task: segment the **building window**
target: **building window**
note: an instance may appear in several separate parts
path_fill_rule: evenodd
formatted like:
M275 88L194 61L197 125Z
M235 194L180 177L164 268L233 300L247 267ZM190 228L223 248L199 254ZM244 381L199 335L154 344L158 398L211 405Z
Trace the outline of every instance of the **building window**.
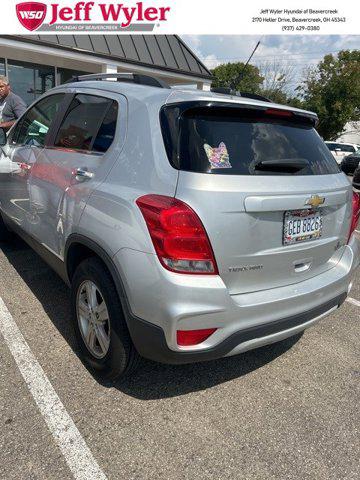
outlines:
M72 77L82 75L88 74L88 72L78 71L80 70L74 70L62 68L57 68L57 84L60 85L71 79Z
M0 75L4 75L6 74L5 65L5 60L1 58L0 59Z
M8 75L11 86L13 92L21 97L28 105L41 95L46 91L55 86L55 68L51 66L40 65L10 60L8 62Z

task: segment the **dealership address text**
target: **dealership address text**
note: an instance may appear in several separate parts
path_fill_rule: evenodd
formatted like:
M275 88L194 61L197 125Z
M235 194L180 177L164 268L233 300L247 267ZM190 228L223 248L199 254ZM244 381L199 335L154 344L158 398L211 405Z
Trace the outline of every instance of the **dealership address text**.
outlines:
M278 24L280 30L284 32L289 31L295 31L299 32L304 31L312 31L316 32L321 30L322 25L332 23L346 23L346 17L341 15L338 9L319 10L311 9L261 9L257 16L252 16L252 23L263 23Z

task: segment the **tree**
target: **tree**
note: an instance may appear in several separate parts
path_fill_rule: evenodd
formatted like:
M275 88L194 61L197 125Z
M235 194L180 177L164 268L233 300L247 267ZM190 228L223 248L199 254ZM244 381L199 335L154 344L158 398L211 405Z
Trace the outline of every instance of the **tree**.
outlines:
M293 104L290 102L296 102L298 107L299 101L290 97L291 85L293 78L293 67L274 60L273 62L263 62L259 67L251 65L245 66L242 62L222 64L211 71L214 77L213 87L225 87L244 92L259 94L264 96L277 103L284 104Z
M261 94L277 103L284 104L288 104L291 98L291 87L294 77L294 68L292 65L284 63L280 60L273 59L275 60L263 62L259 65L260 72L264 80L261 87Z
M225 87L240 91L251 93L260 93L262 83L264 79L260 74L259 70L256 66L250 65L245 66L244 62L238 62L234 63L229 63L220 65L214 69L211 72L215 78L213 82L213 87Z
M343 131L346 124L350 121L356 121L360 119L360 50L342 50L335 57L331 54L325 56L316 67L308 70L305 81L297 89L303 99L305 108L316 112L319 117L318 132L327 140L336 139Z

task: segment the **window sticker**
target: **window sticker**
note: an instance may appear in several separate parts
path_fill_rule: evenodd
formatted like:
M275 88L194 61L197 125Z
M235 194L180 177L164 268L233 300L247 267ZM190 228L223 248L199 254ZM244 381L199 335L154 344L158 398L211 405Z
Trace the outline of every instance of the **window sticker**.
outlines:
M233 168L229 160L229 156L226 145L222 141L218 147L212 147L208 144L204 144L204 149L207 155L210 165L210 169L227 168Z

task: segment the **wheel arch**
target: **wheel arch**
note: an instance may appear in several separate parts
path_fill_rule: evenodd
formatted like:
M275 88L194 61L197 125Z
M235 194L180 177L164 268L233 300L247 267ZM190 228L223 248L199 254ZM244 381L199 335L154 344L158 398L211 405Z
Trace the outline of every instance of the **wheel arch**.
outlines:
M68 284L71 285L72 278L78 265L84 260L92 256L97 257L102 261L110 273L115 284L117 292L120 298L125 313L129 312L128 308L127 299L121 277L112 260L111 256L100 246L94 241L82 235L76 234L72 234L66 242L64 259L66 270Z
M156 331L159 336L163 335L161 328L140 319L132 313L121 275L114 263L110 255L94 241L84 236L77 234L73 234L69 238L66 244L64 259L68 284L71 285L71 278L80 262L91 255L100 258L110 273L114 282L116 290L119 296L125 319L130 336L137 351L145 357L152 358L147 352L148 337L144 333L143 326L152 326ZM77 258L75 255L81 252ZM76 261L72 260L76 257Z

